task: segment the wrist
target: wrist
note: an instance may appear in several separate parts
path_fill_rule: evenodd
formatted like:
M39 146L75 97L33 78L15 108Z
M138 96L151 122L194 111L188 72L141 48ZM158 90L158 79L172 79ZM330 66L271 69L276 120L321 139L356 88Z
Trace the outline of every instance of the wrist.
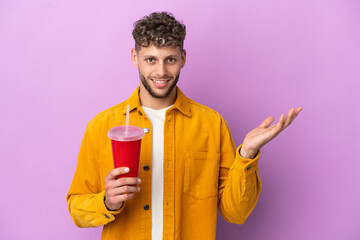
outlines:
M106 195L104 198L104 202L105 206L108 211L116 211L120 209L122 207L123 203L123 201L121 204L119 208L117 209L113 209L112 205L111 207L110 205L106 200Z
M239 153L241 157L248 159L253 159L258 151L252 150L247 149L245 145L243 144L241 148L240 149Z

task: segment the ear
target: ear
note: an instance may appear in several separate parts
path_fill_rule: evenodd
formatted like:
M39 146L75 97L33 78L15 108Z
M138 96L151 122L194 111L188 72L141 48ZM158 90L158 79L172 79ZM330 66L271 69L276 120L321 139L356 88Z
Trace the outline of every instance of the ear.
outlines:
M183 68L185 64L186 60L186 51L187 50L183 49L181 58L182 60L181 68Z
M134 47L131 51L131 57L133 65L137 68L138 68L138 56L137 52L135 48Z

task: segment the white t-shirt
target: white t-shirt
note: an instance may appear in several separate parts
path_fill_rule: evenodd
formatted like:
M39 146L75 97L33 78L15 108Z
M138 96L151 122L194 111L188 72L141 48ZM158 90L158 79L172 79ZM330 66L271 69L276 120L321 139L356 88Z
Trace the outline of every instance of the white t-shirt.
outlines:
M149 108L142 107L146 115L150 119L152 126L152 136L153 140L152 147L152 180L151 184L152 194L152 202L151 206L152 218L152 239L156 240L158 239L162 239L163 227L163 171L164 149L164 129L165 113L167 109L171 107L171 106L163 109L157 110Z

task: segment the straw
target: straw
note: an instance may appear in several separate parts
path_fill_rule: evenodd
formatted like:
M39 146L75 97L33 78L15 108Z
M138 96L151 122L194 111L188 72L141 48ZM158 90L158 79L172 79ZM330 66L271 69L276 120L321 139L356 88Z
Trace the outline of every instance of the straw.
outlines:
M130 105L127 105L126 118L125 133L125 135L128 135L129 134L128 130L129 122L129 115Z

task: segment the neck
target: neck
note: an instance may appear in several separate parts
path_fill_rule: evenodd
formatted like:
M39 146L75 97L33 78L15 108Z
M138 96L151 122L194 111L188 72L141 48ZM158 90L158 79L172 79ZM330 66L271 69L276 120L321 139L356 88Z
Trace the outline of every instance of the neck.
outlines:
M146 89L140 83L140 90L139 94L140 100L141 105L145 107L157 110L165 108L170 106L174 104L176 99L176 87L174 87L174 88L168 96L163 98L156 98L152 97Z

